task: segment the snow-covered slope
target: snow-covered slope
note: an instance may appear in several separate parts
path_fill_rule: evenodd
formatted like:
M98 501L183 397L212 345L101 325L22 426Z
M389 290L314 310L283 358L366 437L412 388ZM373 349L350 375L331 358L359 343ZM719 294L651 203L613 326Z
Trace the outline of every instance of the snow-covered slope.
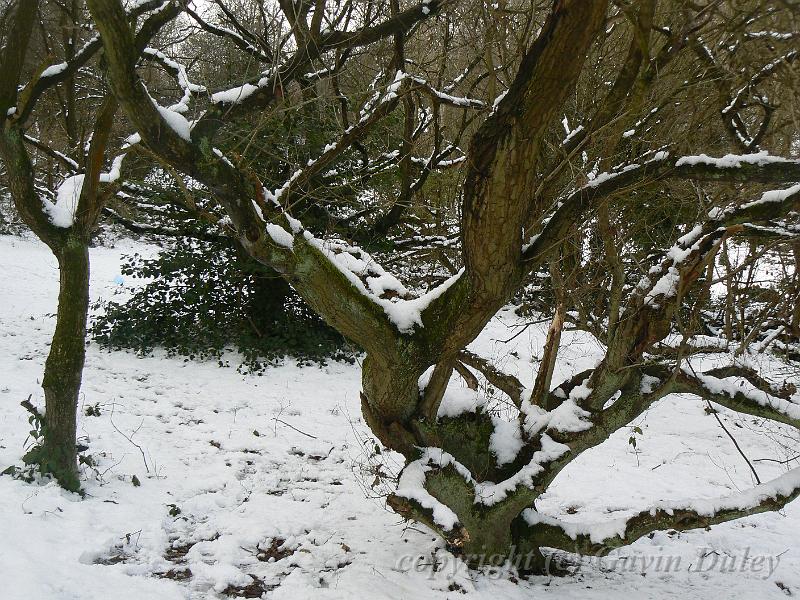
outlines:
M382 501L401 465L396 454L378 453L360 416L358 366L297 367L290 363L257 376L242 376L232 369L160 356L138 358L128 352L106 352L91 344L87 357L79 431L97 465L85 471L86 499L62 491L51 483L28 484L0 476L0 597L10 600L211 599L264 592L273 599L415 599L470 598L487 600L543 598L676 598L779 597L800 592L800 503L791 504L783 514L766 514L703 531L674 534L660 532L602 560L584 559L574 577L518 579L508 574L468 572L423 526L404 524ZM752 485L749 470L724 432L696 398L670 395L639 420L636 450L627 442L633 430L625 430L570 465L538 507L564 520L590 522L616 518L662 499L720 496ZM44 246L30 239L0 238L0 468L19 463L28 429L27 415L18 403L31 395L41 403L40 379L53 325L58 274L54 260ZM545 325L531 325L514 340L516 357L500 341L520 332L521 319L503 312L472 347L529 383L534 369L530 358L540 347ZM723 412L724 421L752 458L781 458L780 443L795 443L786 429ZM130 246L92 250L92 299L107 298L131 286L118 273L122 252L154 250ZM584 335L566 334L571 343L560 356L556 379L591 366L598 356L598 344ZM755 463L763 479L780 474L785 466L763 461ZM86 408L97 406L97 416L86 416Z

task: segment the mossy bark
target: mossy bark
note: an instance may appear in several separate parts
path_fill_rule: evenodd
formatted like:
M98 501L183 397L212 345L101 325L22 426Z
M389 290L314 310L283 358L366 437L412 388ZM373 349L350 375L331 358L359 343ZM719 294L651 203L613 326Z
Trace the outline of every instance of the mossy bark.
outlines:
M85 356L85 338L89 299L89 257L87 244L81 240L70 239L63 248L56 252L60 271L60 283L56 326L46 364L42 386L44 391L46 406L43 443L35 458L43 471L52 474L64 488L74 491L79 489L76 446L76 429L77 409Z

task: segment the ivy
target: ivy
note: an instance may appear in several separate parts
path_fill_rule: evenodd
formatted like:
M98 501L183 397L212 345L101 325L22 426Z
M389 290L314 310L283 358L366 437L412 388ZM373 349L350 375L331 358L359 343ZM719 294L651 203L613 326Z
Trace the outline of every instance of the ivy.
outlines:
M131 349L141 355L147 355L157 348L164 348L170 356L183 356L190 360L218 359L220 367L230 365L223 357L226 350L236 349L241 357L240 372L259 372L287 357L293 357L302 365L323 364L330 359L354 362L354 352L347 340L318 317L279 275L242 254L225 241L190 240L171 243L153 259L136 254L124 258L122 274L130 278L147 280L127 302L109 301L96 304L94 308L103 310L90 327L93 338L108 349Z

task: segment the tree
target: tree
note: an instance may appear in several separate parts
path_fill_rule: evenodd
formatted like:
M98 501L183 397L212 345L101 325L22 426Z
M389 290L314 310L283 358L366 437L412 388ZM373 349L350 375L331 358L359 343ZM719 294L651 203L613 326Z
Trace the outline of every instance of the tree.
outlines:
M416 72L408 42L439 15L459 10L457 3L432 0L404 7L351 2L281 3L280 46L271 52L241 24L218 31L260 64L259 74L239 87L212 93L194 123L153 101L136 70L141 54L120 0L87 0L105 50L111 89L149 150L173 168L206 187L224 209L243 247L257 260L281 273L323 319L364 349L362 407L365 420L382 443L406 456L407 463L389 504L402 515L428 524L470 560L548 547L597 553L628 543L655 529L702 527L785 505L800 493L800 474L797 470L736 497L701 506L690 502L648 508L628 521L609 537L544 518L534 503L566 465L671 393L686 391L734 410L800 426L798 406L756 374L734 367L724 373L693 371L682 355L654 353L673 328L684 326L683 313L701 310L710 268L724 243L741 237L794 241L798 234L800 160L757 152L764 144L796 154L797 138L781 108L762 100L761 85L776 86L780 98L788 93L773 75L791 68L798 54L782 50L782 27L791 22L791 7L752 2L745 13L725 3L640 2L611 4L605 0L558 0L550 5L534 2L507 24L520 38L495 40L503 50L480 57L497 74L496 57L513 76L495 101L450 94L463 80L453 75L451 87L437 86ZM348 242L320 238L290 213L295 203L315 189L315 176L355 147L368 131L403 105L408 123L396 163L405 183L392 209L404 216L415 193L410 154L437 136L414 137L413 110L423 97L435 107L452 106L459 111L483 111L484 120L474 125L461 186L460 272L417 298L364 251ZM551 387L551 369L542 369L534 395L483 359L464 351L495 313L525 286L528 277L549 265L565 275L561 290L587 282L582 238L588 223L596 234L592 243L613 276L585 313L606 344L606 355L597 367ZM290 85L311 71L326 79L360 62L349 59L356 50L386 61L357 120L274 191L217 149L214 138L229 125L282 103ZM700 195L697 209L675 219L683 231L663 231L667 244L649 247L644 270L630 269L643 240L633 248L620 234L646 225L633 208ZM477 372L509 396L519 416L499 426L477 398L473 409L457 414L441 411L454 370L473 382ZM493 440L494 432L511 429L512 458L502 459ZM557 309L547 352L556 353L565 310ZM710 120L702 109L711 99L727 101ZM735 58L724 50L737 44L749 49ZM731 388L728 377L748 382L751 387ZM390 39L392 51L381 55L381 41ZM765 46L760 31L774 32Z
M87 94L94 86L88 67L101 48L99 38L80 39L79 33L88 16L81 0L41 7L37 0L6 3L2 13L4 44L0 56L0 154L6 171L5 178L16 208L24 223L51 249L58 261L60 280L56 325L42 380L46 407L43 415L31 404L23 403L41 425L41 443L26 454L25 461L54 476L65 489L79 490L76 449L76 414L85 355L85 341L89 294L89 243L108 198L116 191L123 151L107 173L103 169L119 105L113 94ZM140 48L178 11L172 8L153 15L141 28L137 43ZM139 3L126 17L134 20L159 5L158 1ZM61 173L62 183L54 190L53 180ZM43 33L36 43L37 20ZM56 117L45 117L48 107ZM56 54L62 59L50 65Z

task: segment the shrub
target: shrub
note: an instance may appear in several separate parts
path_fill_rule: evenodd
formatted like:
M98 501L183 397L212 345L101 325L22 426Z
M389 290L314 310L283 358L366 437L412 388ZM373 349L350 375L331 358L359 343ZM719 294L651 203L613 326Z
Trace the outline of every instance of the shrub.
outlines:
M314 313L279 275L243 255L228 240L204 241L191 239L172 242L152 259L137 254L125 257L121 274L130 277L149 280L126 302L108 301L95 306L104 310L94 321L91 330L94 340L111 349L130 349L144 355L161 346L171 355L180 355L192 359L218 358L221 366L227 364L221 357L226 349L237 349L243 358L238 370L259 372L268 365L288 356L296 358L300 364L323 363L329 359L354 362L354 352L343 337Z

